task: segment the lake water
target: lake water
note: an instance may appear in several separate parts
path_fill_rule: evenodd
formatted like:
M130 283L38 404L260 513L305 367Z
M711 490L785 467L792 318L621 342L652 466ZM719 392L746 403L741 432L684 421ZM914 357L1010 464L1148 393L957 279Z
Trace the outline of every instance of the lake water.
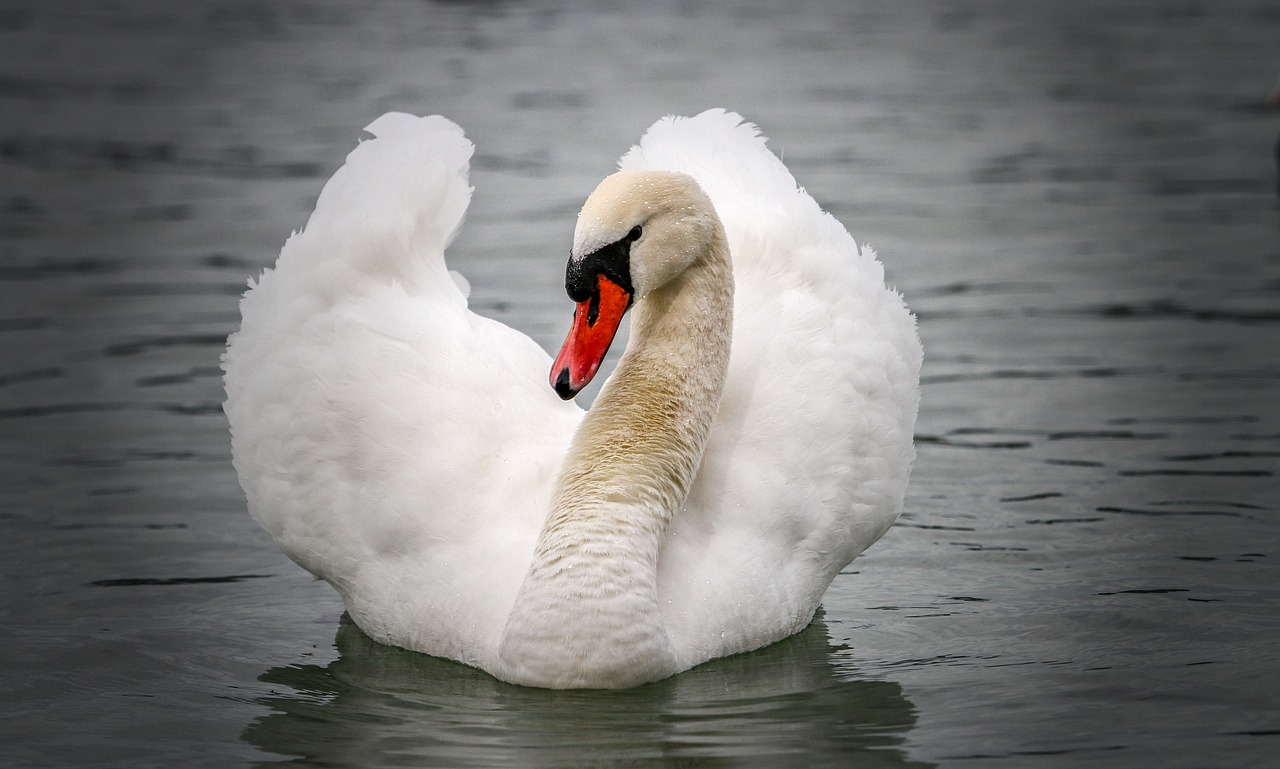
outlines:
M573 3L11 2L0 5L0 563L0 763L18 767L435 766L1280 767L1280 364L1280 228L1273 156L1280 116L1260 107L1279 72L1280 9L1266 0L1150 2ZM759 124L812 195L879 251L889 276L918 314L926 351L916 467L901 521L833 583L818 623L789 641L628 692L550 692L507 686L469 668L374 644L345 622L337 595L286 560L249 518L231 466L218 363L246 279L268 265L369 121L388 109L449 115L476 141L475 204L451 259L473 282L473 306L556 346L569 316L560 282L577 206L655 118L725 105Z

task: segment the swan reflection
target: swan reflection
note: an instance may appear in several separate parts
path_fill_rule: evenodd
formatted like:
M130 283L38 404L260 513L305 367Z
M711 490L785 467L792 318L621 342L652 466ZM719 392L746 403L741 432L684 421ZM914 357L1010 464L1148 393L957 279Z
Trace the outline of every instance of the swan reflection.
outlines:
M915 710L895 682L859 679L842 665L821 618L797 635L762 650L715 661L662 681L623 691L531 689L502 683L481 671L457 663L378 644L367 637L345 616L335 639L340 657L328 665L289 665L270 669L259 678L281 688L258 701L272 710L245 729L244 739L270 753L297 757L297 763L335 767L425 766L810 766L927 766L908 759L900 747L915 722Z

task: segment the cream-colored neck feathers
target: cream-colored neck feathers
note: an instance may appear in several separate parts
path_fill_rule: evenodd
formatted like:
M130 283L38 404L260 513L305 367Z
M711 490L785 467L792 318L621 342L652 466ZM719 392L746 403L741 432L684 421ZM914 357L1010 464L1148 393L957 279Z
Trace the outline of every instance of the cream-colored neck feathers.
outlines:
M683 212L675 221L650 214L644 229L668 253L683 251L678 260L694 255L688 266L663 284L647 288L632 308L632 332L626 352L581 425L562 464L551 507L500 643L500 658L506 680L555 687L623 687L669 675L681 669L661 621L656 583L658 554L673 512L680 509L698 469L725 379L730 350L733 304L732 269L722 226L705 196L687 176L689 191L681 187L655 207L660 212L675 208ZM662 260L662 252L637 249L632 258L633 273L639 260ZM695 214L708 226L681 226L677 220Z

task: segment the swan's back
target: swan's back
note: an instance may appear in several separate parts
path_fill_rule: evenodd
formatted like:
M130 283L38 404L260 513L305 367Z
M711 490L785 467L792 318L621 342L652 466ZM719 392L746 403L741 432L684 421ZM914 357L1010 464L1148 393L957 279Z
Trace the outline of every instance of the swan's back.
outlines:
M868 247L860 249L842 225L820 208L769 150L755 128L734 114L714 109L692 118L667 118L658 122L620 162L623 168L683 171L693 176L710 196L725 226L734 265L736 289L733 349L723 399L701 468L685 509L677 513L660 565L660 590L669 602L667 621L677 648L693 660L754 648L798 630L809 622L826 588L839 570L882 535L900 512L912 459L921 351L914 320L898 294L885 287L882 266Z

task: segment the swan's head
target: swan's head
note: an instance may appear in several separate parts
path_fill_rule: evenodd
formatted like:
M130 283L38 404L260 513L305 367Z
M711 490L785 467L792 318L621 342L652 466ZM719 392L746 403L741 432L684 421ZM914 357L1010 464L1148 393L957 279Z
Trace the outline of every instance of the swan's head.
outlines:
M592 380L610 346L623 317L632 304L676 278L706 252L717 224L716 214L708 197L689 175L660 171L620 171L604 179L588 198L579 214L566 275L566 293L577 303L572 328L549 374L552 386L563 399L571 399Z

